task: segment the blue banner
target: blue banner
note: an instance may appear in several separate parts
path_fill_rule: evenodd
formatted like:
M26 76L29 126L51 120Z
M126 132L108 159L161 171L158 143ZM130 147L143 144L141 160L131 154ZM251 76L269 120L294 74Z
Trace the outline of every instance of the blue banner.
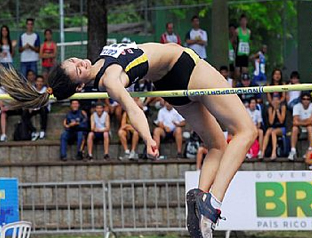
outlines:
M18 180L15 178L0 178L0 226L10 223L14 222L19 221L19 209L18 188Z

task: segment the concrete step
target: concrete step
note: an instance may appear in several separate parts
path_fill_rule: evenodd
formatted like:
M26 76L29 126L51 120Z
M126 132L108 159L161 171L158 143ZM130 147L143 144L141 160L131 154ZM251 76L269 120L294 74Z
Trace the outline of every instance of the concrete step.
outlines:
M30 141L26 141L18 142L12 141L0 143L0 164L2 163L35 162L33 161L44 162L59 161L60 157L60 140L39 140L34 142ZM175 143L171 142L166 142L162 144L160 149L160 153L169 157L169 158L176 157L176 147ZM124 154L123 148L119 142L111 142L109 148L109 154L112 159L117 159ZM94 145L93 153L93 157L95 160L99 160L103 159L104 149L102 142L98 142L100 143ZM67 159L75 159L77 152L77 145L69 145L67 149ZM137 153L141 154L143 153L144 145L143 143L139 143L137 149ZM85 147L85 154L87 154L87 150Z

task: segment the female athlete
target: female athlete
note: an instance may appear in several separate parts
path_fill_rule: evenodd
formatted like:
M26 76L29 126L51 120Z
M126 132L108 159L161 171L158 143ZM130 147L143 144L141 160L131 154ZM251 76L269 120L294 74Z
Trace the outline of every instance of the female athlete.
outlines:
M157 90L174 90L220 88L227 88L228 84L218 71L197 55L191 50L175 44L167 44L149 43L137 45L133 43L129 44L116 44L104 47L98 60L93 64L87 59L69 58L56 67L51 73L48 80L48 89L46 93L40 94L28 83L24 82L12 68L8 69L1 68L0 81L7 93L15 99L12 106L14 108L19 107L34 108L46 105L49 99L49 95L53 94L59 100L67 98L79 91L87 84L92 84L101 91L107 91L111 98L119 102L126 111L135 129L139 132L147 146L147 152L150 156L157 157L159 153L155 148L156 143L152 138L147 121L142 110L138 107L125 88L142 78L148 78L153 82ZM257 132L246 110L237 95L215 95L211 96L181 97L163 98L168 102L173 105L188 122L206 144L209 152L206 156L201 172L199 184L199 189L194 189L188 192L187 196L188 210L188 229L192 237L212 237L212 233L221 213L220 208L226 191L233 177L243 161L248 150L256 138ZM224 125L233 136L231 142L227 144L217 120Z

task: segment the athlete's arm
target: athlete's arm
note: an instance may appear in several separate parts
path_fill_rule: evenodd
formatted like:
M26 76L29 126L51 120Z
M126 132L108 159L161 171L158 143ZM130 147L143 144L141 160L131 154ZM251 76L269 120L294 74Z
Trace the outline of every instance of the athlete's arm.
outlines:
M121 78L123 77L125 73L119 65L112 65L108 67L101 80L107 91L110 96L115 100L121 104L121 105L126 111L133 126L139 133L143 139L147 146L148 154L154 156L158 156L158 152L152 148L156 147L156 142L152 138L146 117L145 118L144 112L140 109L127 91L124 87L128 82L122 82Z

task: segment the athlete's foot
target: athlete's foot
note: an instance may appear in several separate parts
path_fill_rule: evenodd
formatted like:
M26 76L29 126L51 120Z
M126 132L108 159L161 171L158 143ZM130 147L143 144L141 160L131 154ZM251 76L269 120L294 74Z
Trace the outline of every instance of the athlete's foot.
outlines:
M199 215L200 217L196 204L196 198L200 192L201 193L203 192L199 189L191 189L193 190L189 190L186 196L187 206L187 212L188 210L187 217L187 228L191 237L192 238L203 238L200 230L199 219Z
M212 197L211 193L206 193L202 192L197 196L197 200L196 201L198 209L200 213L200 227L201 233L203 238L212 238L214 230L219 219L226 219L221 217L221 210L217 209L214 208L211 203L211 197Z

